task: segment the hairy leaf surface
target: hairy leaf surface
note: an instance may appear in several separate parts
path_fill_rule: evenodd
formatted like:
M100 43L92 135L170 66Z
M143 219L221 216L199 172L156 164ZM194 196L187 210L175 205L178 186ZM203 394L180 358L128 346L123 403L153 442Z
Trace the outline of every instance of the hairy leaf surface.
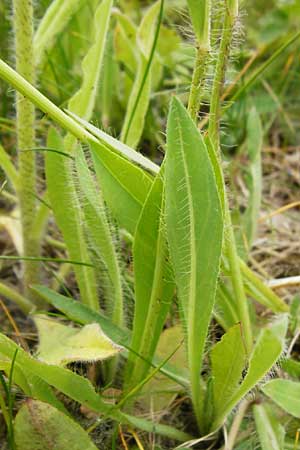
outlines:
M165 189L166 193L166 216L167 232L171 259L175 274L175 279L184 316L187 339L188 359L190 371L192 394L195 409L199 418L201 407L200 375L205 342L213 308L222 247L223 227L222 210L216 184L213 168L203 139L186 110L175 97L172 102L168 120L167 133L167 147Z

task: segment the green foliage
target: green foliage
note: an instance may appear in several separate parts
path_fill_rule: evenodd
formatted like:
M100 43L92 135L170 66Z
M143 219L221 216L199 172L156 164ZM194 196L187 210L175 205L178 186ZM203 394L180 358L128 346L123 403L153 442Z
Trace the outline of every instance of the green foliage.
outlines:
M50 450L54 448L58 450L67 450L71 446L76 450L82 449L91 450L96 450L96 446L92 442L87 433L75 422L66 415L48 404L32 400L27 400L18 413L15 420L15 437L17 450L36 450L42 448L46 450Z
M39 339L39 344L37 350L37 355L38 359L47 363L64 366L72 362L80 361L91 362L100 361L114 356L122 349L112 342L103 332L98 324L93 323L85 326L79 329L64 325L46 316L39 315L34 317L34 321L38 331Z
M114 322L120 325L123 323L123 304L122 277L117 254L106 214L104 202L102 198L101 192L97 192L92 176L89 170L83 153L79 148L76 154L76 167L82 195L83 205L83 214L86 225L87 231L96 259L100 259L100 268L98 265L98 270L104 272L102 276L102 282L105 283L105 290L108 298L106 302L113 305L109 306Z
M46 177L49 197L56 221L63 235L71 259L87 263L91 263L86 244L81 224L81 220L80 209L72 175L72 159L60 155L52 152L47 152L46 159ZM95 273L93 267L79 266L74 266L78 284L83 302L95 309L99 309L99 302L97 293ZM48 147L53 148L64 149L64 145L63 140L58 133L54 129L50 129L48 137Z
M134 239L133 250L135 281L135 309L131 347L136 352L144 358L151 361L169 310L174 292L174 286L171 269L168 263L168 254L165 228L163 220L164 203L163 198L163 167L156 177L146 200L137 225ZM128 374L130 385L140 382L147 372L149 365L144 361L131 354L129 359Z
M72 16L79 8L83 2L80 0L73 0L65 2L64 0L54 0L50 5L39 24L37 31L35 32L33 45L35 62L38 66L42 63L46 53L51 49L59 35L63 30Z
M192 22L195 34L198 41L198 45L202 47L208 46L209 48L210 43L209 38L210 40L210 24L211 4L211 0L187 0L190 12Z
M229 329L225 335L223 335L222 340L214 346L211 352L211 357L213 384L213 392L214 414L217 415L223 408L224 404L228 403L238 389L246 360L246 353L243 339L241 326L238 324Z
M247 373L242 382L231 398L227 402L223 404L221 410L219 410L212 426L213 430L222 424L226 416L233 408L250 390L254 388L259 381L269 372L280 356L284 348L284 341L287 329L287 317L283 316L268 327L261 330L249 359Z
M255 404L253 407L255 422L258 433L261 446L262 450L280 450L284 448L284 429L277 418L272 410L271 405L266 404Z
M274 379L264 385L262 389L265 394L270 397L273 401L290 414L295 417L300 418L300 383L288 380L280 379Z
M250 251L257 234L260 210L264 207L262 186L263 140L272 147L282 145L288 153L297 145L298 133L294 95L299 85L293 73L298 73L297 49L299 8L292 3L255 2L255 9L244 5L249 14L243 51L238 51L235 41L239 1L182 0L160 1L42 0L32 10L30 0L14 0L14 16L17 72L0 59L0 78L18 91L16 123L8 88L0 86L1 106L0 118L1 214L0 223L10 235L18 253L12 256L9 244L3 247L3 275L14 281L24 273L13 265L20 259L25 268L22 285L29 288L24 294L0 281L0 294L14 302L27 314L39 305L51 307L51 314L63 313L64 322L45 313L33 316L40 337L37 348L26 351L0 333L0 402L10 447L14 448L96 448L84 430L70 417L76 403L100 416L89 430L99 425L99 433L113 423L112 448L118 448L118 424L123 446L150 446L186 448L199 444L214 449L245 450L260 443L262 450L293 448L299 410L299 364L295 342L299 333L299 302L296 297L290 306L254 272L256 254ZM0 5L1 58L11 59L6 47L10 26L4 5ZM15 338L26 347L27 330L18 319L19 333L14 322L15 309L4 309L16 331ZM266 381L288 345L288 357L280 366L285 378ZM185 13L188 7L195 37L194 48L187 37ZM20 405L13 398L22 391L27 398L13 422L13 413ZM234 193L238 193L236 207L247 205L239 215L231 214ZM115 402L107 401L110 390L122 390ZM228 430L228 442L223 442L221 426ZM34 105L45 114L34 117ZM277 31L278 24L287 31L284 37ZM34 145L35 128L41 145ZM40 277L45 285L31 284ZM33 24L38 17L37 30L33 35ZM52 119L61 129L50 126ZM138 436L134 428L146 432Z
M166 199L166 215L167 233L172 264L174 269L176 285L184 316L184 324L187 340L188 361L190 373L192 397L199 424L201 421L201 399L200 376L205 342L213 308L222 247L223 229L222 213L213 170L204 140L198 131L182 104L175 97L172 102L168 120L167 133L167 152L165 181ZM214 236L213 242L207 239L209 233ZM198 321L201 316L201 328Z

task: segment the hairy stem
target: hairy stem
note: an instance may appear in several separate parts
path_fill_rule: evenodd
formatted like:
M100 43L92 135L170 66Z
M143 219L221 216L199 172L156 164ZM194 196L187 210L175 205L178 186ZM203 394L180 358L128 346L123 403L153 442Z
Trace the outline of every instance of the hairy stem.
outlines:
M237 7L238 1L226 3L224 22L221 38L218 58L217 60L211 98L209 125L209 134L215 150L219 159L221 158L220 151L220 133L219 126L221 106L221 100L226 70L230 53L230 48L238 9ZM225 209L224 213L225 227L225 249L228 259L233 289L234 291L236 304L243 331L246 350L250 355L253 341L251 324L245 291L236 244L229 207L228 200L229 199L225 198Z
M16 97L18 162L19 168L19 178L18 193L21 215L23 242L23 252L25 256L39 256L40 252L40 240L35 238L31 231L36 211L36 200L35 196L36 188L36 171L35 156L34 152L24 151L35 147L35 111L33 103L21 94L17 93ZM33 50L32 46L33 32L33 9L31 0L13 0L14 14L14 22L16 65L16 70L29 82L33 84L35 79L33 60ZM39 269L36 264L31 261L24 261L24 292L29 295L29 285L39 282Z
M203 88L204 88L206 72L209 55L209 50L207 47L199 45L197 49L194 68L192 81L190 91L188 105L188 110L193 120L197 121L199 111L203 94Z

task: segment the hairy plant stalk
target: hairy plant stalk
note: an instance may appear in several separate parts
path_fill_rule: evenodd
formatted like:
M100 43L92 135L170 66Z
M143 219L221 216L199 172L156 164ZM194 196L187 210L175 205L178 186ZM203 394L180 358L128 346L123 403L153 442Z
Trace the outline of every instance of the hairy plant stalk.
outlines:
M215 74L211 97L209 121L209 133L215 148L219 148L219 126L221 106L221 100L224 83L225 74L230 53L230 47L232 43L233 31L236 19L236 16L233 16L231 10L225 6L225 12L224 23L221 38L219 52L215 70Z
M218 158L221 159L220 150L220 135L219 126L221 106L221 99L225 75L230 53L234 28L238 12L238 0L235 1L225 2L224 23L222 32L220 45L213 84L211 99L209 125L209 134ZM240 321L241 321L246 349L249 355L252 348L252 331L244 285L240 265L232 224L228 201L225 197L225 209L224 213L225 227L225 250L227 255L235 298Z
M192 81L190 91L188 105L188 110L193 120L197 122L198 115L200 108L203 95L203 90L205 82L206 73L208 60L209 56L209 50L207 47L199 45L197 49L194 68Z
M25 256L39 256L40 252L40 242L32 232L32 225L34 221L36 210L36 175L35 152L25 151L34 147L35 137L35 108L31 101L18 92L16 96L17 122L17 136L19 175L18 195L20 205L23 241L23 252ZM16 65L16 70L29 82L33 84L35 79L33 60L33 50L32 46L33 32L33 9L31 0L13 0L14 14L14 22ZM29 261L24 261L23 265L24 269L24 291L28 295L30 285L39 281L39 268L35 262Z
M200 110L201 100L203 96L203 90L205 82L207 68L210 52L211 24L211 0L202 0L198 1L192 0L188 0L188 4L196 39L196 54L193 74L188 103L188 110L193 120L197 121L199 110Z

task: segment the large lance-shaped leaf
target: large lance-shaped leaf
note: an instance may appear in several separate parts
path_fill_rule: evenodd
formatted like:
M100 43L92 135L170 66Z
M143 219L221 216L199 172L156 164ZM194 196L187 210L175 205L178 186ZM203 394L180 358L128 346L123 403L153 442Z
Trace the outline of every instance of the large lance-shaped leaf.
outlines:
M45 55L52 47L57 37L63 30L72 16L76 13L83 2L83 0L53 0L43 17L34 36L34 43L33 41L35 63L38 65L42 62Z
M288 380L280 379L272 380L263 386L262 391L268 396L277 404L287 412L295 417L300 418L300 383Z
M133 330L131 348L148 361L152 360L170 305L174 290L171 269L169 265L165 229L163 221L163 174L161 169L154 182L144 205L136 230L133 248L135 287L135 306ZM145 360L136 357L135 353L130 353L129 358L127 383L132 387L138 384L145 376L150 366Z
M39 401L27 400L17 414L14 425L14 431L17 450L38 450L42 448L45 450L67 450L71 448L75 450L96 450L97 448L93 443L87 433L74 421L69 417L48 404Z
M167 234L171 259L175 274L175 279L184 316L193 403L199 423L201 422L201 412L203 399L200 387L200 376L205 342L213 308L222 247L223 229L223 220L220 201L217 190L214 173L204 140L186 110L175 97L172 102L168 120L167 133L167 148L165 186L166 196L166 212Z
M188 6L189 6L190 14L195 34L199 44L205 46L209 46L210 22L211 0L187 0Z
M246 354L242 334L241 325L238 324L229 329L227 333L222 337L221 341L214 346L211 353L212 372L213 382L214 410L214 414L218 416L218 411L222 410L224 405L230 400L235 392L239 388L239 383L242 377L242 372L246 364Z
M283 315L282 317L262 330L258 338L249 360L249 366L245 377L239 388L229 400L223 404L223 408L218 410L218 415L216 416L211 428L214 430L221 426L226 417L239 401L252 389L256 386L271 369L280 356L284 348L284 342L288 323L288 319L286 315Z
M256 404L253 406L253 410L255 421L256 427L258 434L262 450L282 450L284 447L284 429L275 415L272 409L271 405L265 404Z
M75 261L80 261L86 263L91 263L83 233L79 204L72 175L72 165L73 161L71 159L54 152L47 152L46 159L46 176L48 192L49 197L57 224L61 231L71 259ZM80 266L74 265L74 269L82 300L85 303L97 310L99 307L96 285L96 279L93 267ZM48 138L48 147L63 150L64 146L63 140L55 130L50 128Z
M94 182L86 162L83 152L79 148L76 154L76 165L80 187L83 198L83 212L88 234L92 244L94 252L101 262L101 267L104 272L105 292L108 296L107 302L114 322L122 326L123 318L123 298L121 273L111 231L108 222L104 203L101 192L97 192Z

